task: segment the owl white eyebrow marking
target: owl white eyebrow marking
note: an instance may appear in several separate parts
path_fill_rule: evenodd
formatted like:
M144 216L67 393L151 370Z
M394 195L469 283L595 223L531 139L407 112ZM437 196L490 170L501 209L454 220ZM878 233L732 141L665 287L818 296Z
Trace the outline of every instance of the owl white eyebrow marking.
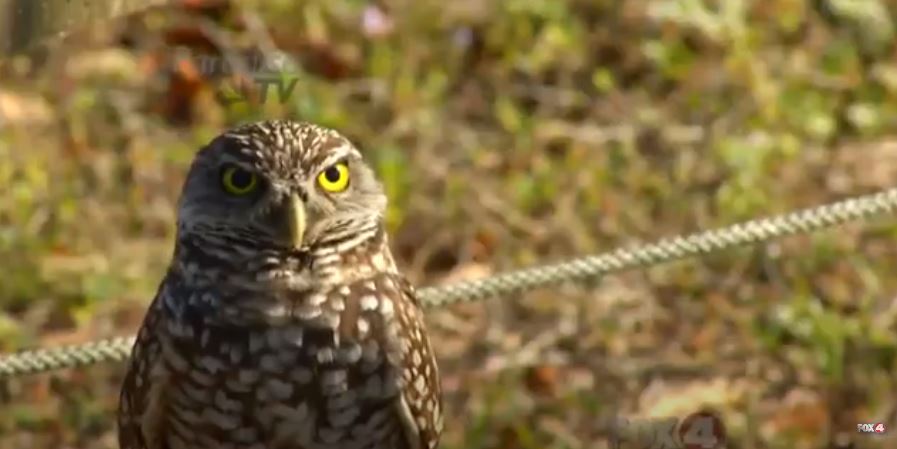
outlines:
M322 162L317 166L322 170L328 168L337 163L342 162L347 162L351 155L361 156L349 145L343 144L333 150L334 154L322 160Z

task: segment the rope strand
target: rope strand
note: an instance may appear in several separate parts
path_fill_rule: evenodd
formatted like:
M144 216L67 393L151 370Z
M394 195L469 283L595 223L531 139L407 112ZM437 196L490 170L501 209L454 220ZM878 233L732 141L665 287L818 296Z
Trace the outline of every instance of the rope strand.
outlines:
M662 240L654 243L632 248L621 248L607 253L579 258L560 263L535 267L514 271L488 278L437 287L422 288L417 292L424 307L440 307L462 302L472 302L568 282L582 281L633 268L642 267L766 241L793 234L810 232L885 213L892 214L897 207L897 188L895 188L769 218L757 219L726 227ZM120 362L127 359L134 341L134 337L120 337L83 344L27 351L0 356L0 379L29 375L105 362Z

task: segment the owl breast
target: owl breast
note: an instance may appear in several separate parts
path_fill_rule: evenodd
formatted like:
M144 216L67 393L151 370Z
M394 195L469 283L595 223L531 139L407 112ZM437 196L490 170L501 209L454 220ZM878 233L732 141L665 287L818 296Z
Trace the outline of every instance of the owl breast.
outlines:
M209 315L183 311L168 317L167 324L168 337L162 344L164 378L168 381L167 398L171 449L208 447L293 448L405 448L396 402L410 377L402 367L412 345L405 338L401 323L414 318L391 298L402 298L398 286L388 275L380 275L346 285L315 292L298 292L287 298L286 315L277 320L260 322L217 322L203 318Z

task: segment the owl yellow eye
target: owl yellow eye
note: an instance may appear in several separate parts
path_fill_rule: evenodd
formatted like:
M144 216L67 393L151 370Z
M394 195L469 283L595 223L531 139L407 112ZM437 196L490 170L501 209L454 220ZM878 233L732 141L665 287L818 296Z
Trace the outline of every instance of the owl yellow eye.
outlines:
M337 163L323 171L317 176L318 183L325 191L332 192L340 192L346 189L349 183L349 171L348 166L344 163Z
M253 192L258 186L258 180L257 175L251 172L235 166L228 166L222 171L221 180L223 188L229 193L235 195L244 195Z

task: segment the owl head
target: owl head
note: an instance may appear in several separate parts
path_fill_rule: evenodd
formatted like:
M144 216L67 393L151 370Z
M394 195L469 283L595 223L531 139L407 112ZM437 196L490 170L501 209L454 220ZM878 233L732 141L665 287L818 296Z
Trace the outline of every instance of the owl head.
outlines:
M348 245L375 231L381 224L386 204L386 197L372 170L365 164L359 151L344 137L335 131L309 123L286 121L262 121L237 127L215 138L198 152L189 170L179 203L178 224L178 241L197 239L218 252L226 252L231 261L259 254L261 250L306 253L333 245Z

